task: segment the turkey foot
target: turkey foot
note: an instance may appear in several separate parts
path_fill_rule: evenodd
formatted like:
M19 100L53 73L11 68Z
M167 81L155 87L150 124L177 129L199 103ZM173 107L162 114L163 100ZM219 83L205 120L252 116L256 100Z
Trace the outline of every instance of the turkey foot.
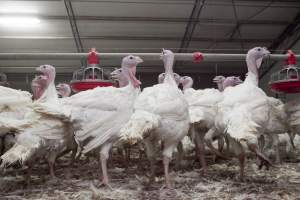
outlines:
M274 167L274 166L270 160L258 150L257 145L253 144L248 144L249 149L257 155L260 160L259 168L260 170L263 166L267 166L266 167L268 170L270 166Z
M184 153L182 141L181 143L180 141L177 147L177 155L175 163L175 169L179 171L179 170L183 170L183 163L182 165L183 155Z
M110 190L114 190L113 189L109 184L107 169L107 158L104 154L100 154L101 165L102 171L102 180L99 185L99 187L104 186L108 187Z
M104 180L100 182L98 186L99 187L106 187L110 189L112 192L113 190L112 186L108 183L108 179L107 181Z
M169 187L167 184L163 184L160 189L161 190L174 190L173 186L172 188L170 184Z
M213 147L212 142L213 144L213 138L219 135L216 134L218 134L215 128L211 128L206 134L204 138L204 140L206 144L214 154L215 154L220 158L227 160L230 160L230 157L227 156L222 154L220 151Z
M207 172L207 166L205 158L205 152L203 136L200 135L196 133L195 136L196 153L198 157L198 159L200 163L202 168L200 172L203 177Z
M164 168L165 178L165 184L166 188L171 189L172 189L171 183L170 181L169 170L169 166L170 158L169 158L166 156L164 156L163 159Z

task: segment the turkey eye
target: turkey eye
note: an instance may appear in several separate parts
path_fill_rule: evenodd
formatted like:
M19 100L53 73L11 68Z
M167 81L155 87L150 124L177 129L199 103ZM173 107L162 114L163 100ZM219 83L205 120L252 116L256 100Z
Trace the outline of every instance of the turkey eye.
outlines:
M257 51L261 51L261 48L258 48Z
M43 67L44 68L46 68L45 64Z
M132 55L131 57L130 55L129 59L133 59Z

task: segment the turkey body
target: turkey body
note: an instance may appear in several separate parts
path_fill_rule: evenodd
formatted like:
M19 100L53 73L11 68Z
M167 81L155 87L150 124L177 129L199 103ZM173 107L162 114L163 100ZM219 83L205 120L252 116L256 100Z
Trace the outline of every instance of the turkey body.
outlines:
M68 117L62 108L62 106L58 100L54 85L55 73L55 67L48 65L43 65L36 69L42 72L47 78L47 86L40 98L30 105L31 109L26 114L24 121L27 123L26 126L17 126L16 128L19 133L16 138L16 142L12 148L8 150L5 154L1 156L2 163L1 166L5 167L19 163L25 165L29 166L29 171L36 160L44 158L48 161L51 176L54 177L54 166L55 160L59 154L63 152L68 147L69 139L70 139L69 134L73 133L69 130ZM27 179L28 182L31 179Z
M156 148L161 140L164 149L162 151L165 175L166 186L170 188L171 187L169 175L169 163L172 157L172 153L182 139L187 135L189 127L189 123L188 104L185 99L182 92L179 90L174 78L172 67L173 67L174 55L170 50L163 50L162 54L162 58L164 62L166 71L163 83L155 85L151 87L145 88L135 101L134 106L134 112L129 121L121 130L123 140L124 140L134 143L138 140L143 140L146 148L146 153L151 165L151 175L149 183L153 183L155 176L155 170Z
M243 83L234 87L227 88L223 93L223 100L217 104L218 113L215 122L215 126L218 133L224 133L228 146L233 146L227 153L238 158L241 167L240 178L243 179L244 173L245 151L244 146L248 147L251 151L255 153L261 161L261 166L265 164L268 166L272 163L259 151L258 144L258 137L264 134L269 123L271 112L271 105L269 100L265 93L258 87L258 73L257 71L260 66L263 56L270 53L264 48L257 47L248 51L247 58L246 58L248 69L248 75Z
M120 137L120 129L130 118L133 111L133 104L140 92L139 86L140 82L135 78L134 74L136 69L136 65L143 61L138 57L130 55L122 59L122 73L124 73L129 83L127 86L121 88L109 87L98 87L92 90L84 91L62 100L64 105L70 110L71 120L74 129L76 141L78 141L83 149L83 153L87 153L91 151L95 151L99 153L103 175L102 184L110 187L108 179L107 168L106 163L109 156L109 152L112 146Z

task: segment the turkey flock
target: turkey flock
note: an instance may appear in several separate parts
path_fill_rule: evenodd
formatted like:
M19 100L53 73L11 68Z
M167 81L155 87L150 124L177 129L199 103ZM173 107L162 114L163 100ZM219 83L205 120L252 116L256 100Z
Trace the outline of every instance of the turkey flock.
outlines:
M164 66L164 72L158 76L158 84L140 90L141 83L135 76L137 65L143 61L139 56L129 55L122 59L121 68L112 72L110 76L118 82L119 87L99 87L72 95L69 85L62 83L55 86L55 68L50 65L42 65L36 69L38 75L33 79L31 84L33 95L28 92L0 86L0 151L0 169L4 175L7 168L26 167L28 172L24 179L29 185L32 167L44 161L48 163L50 176L55 179L55 161L61 157L71 153L70 166L84 154L88 156L95 156L98 160L102 173L101 185L110 188L107 162L111 154L111 150L116 147L123 155L125 162L134 148L147 155L150 165L149 185L155 181L157 161L161 157L165 178L165 183L163 187L172 188L169 165L172 159L172 155L176 153L175 166L179 168L186 154L194 153L201 164L201 174L205 175L208 168L205 156L208 150L215 158L228 160L237 157L240 169L239 177L242 182L244 178L245 159L254 155L259 169L274 167L283 160L278 149L282 143L290 150L295 149L294 138L300 131L300 104L296 101L283 104L280 100L267 96L258 85L258 72L264 57L271 53L266 49L261 47L256 47L249 50L246 57L248 72L244 81L237 77L216 76L213 80L218 89L211 88L203 89L193 89L193 78L186 76L181 76L173 72L173 65L175 58L173 51L163 49L161 55Z

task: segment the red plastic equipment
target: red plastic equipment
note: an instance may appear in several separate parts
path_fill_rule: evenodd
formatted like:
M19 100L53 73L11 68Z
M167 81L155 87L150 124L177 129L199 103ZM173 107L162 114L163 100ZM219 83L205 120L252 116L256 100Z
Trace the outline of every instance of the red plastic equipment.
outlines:
M269 85L272 91L276 93L299 93L300 91L300 79L299 75L300 69L296 65L296 58L294 54L291 50L288 50L288 58L286 61L286 65L280 71L276 72L271 75L271 79L269 83Z
M73 78L70 83L73 92L77 93L78 92L96 88L97 87L104 87L113 86L115 82L109 79L105 79L105 75L102 68L99 67L99 59L97 55L97 52L95 48L92 48L89 53L87 61L88 65L84 68L78 70L73 73Z

